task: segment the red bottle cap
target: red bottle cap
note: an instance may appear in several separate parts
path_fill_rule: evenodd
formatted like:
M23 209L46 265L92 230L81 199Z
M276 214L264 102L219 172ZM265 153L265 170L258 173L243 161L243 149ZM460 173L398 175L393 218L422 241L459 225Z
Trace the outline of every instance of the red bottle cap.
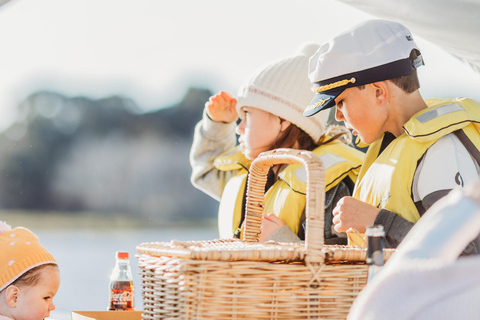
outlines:
M127 252L123 252L117 251L116 254L117 259L129 259L129 253Z

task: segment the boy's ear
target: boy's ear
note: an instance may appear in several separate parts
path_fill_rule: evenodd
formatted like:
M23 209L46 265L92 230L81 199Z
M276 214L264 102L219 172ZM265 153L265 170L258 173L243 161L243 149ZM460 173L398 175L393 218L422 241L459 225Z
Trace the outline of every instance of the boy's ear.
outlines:
M280 125L281 123L281 131L283 131L287 129L291 124L291 122L286 120L282 119Z
M5 289L5 298L7 305L11 308L17 307L16 306L17 302L20 291L20 289L18 286L14 285L11 285Z
M375 95L375 100L376 98L378 104L380 105L384 105L385 103L389 101L390 96L387 84L385 81L381 81L377 82L371 83L374 89Z

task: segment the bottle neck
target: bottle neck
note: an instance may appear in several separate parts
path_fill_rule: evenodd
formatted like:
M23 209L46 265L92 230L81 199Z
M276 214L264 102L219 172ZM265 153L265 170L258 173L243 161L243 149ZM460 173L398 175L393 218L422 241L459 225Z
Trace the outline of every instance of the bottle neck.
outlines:
M132 281L133 279L131 270L129 262L129 260L123 259L118 259L117 258L115 267L112 273L111 280L120 281Z

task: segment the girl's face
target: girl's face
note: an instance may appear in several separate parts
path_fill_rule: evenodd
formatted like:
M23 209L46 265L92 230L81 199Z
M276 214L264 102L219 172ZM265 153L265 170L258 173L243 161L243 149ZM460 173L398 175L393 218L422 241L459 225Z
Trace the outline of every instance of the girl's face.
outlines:
M13 319L18 320L41 320L50 316L50 311L54 310L55 306L53 302L53 299L57 292L60 284L60 275L57 267L52 265L53 266L46 266L42 271L39 283L33 286L23 286L19 287L19 292L17 297L16 306L12 312Z
M277 116L263 110L252 107L242 107L241 121L236 128L236 132L239 136L239 142L243 152L248 159L252 160L256 158L260 153L271 150L281 131L284 131L281 119Z

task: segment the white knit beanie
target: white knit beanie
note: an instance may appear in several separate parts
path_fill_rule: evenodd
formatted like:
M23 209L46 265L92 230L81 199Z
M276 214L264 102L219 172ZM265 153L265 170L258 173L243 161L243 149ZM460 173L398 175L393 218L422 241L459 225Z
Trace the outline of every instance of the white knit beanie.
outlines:
M239 115L242 115L240 109L245 106L257 108L269 112L282 118L294 124L310 135L316 143L324 132L328 117L328 112L319 112L315 116L307 117L303 116L303 112L306 107L314 97L314 93L311 89L311 83L308 77L308 66L309 58L315 53L319 46L317 44L309 43L302 46L300 51L294 55L268 64L255 72L241 87L238 93L236 109Z

